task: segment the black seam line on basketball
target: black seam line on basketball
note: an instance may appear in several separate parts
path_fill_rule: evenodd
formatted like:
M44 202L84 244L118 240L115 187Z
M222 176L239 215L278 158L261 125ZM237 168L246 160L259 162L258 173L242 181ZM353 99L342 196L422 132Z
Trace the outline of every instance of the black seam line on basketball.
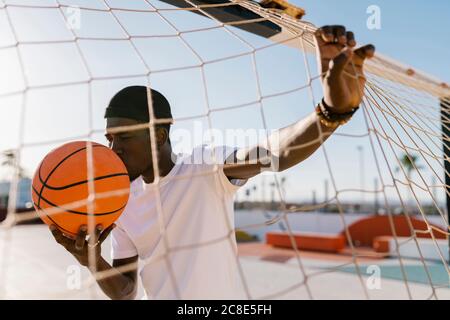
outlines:
M50 172L45 180L45 181L41 187L41 189L38 195L38 205L40 205L40 201L42 193L45 187L46 182L47 183L51 176L62 163L75 154L87 148L86 146L84 147L79 149L75 151L68 155L59 162ZM41 176L41 168L45 159L42 161L38 171L38 173L40 181L42 181L43 180ZM106 149L106 146L100 145L94 145L91 147L105 147Z
M72 210L68 210L57 205L51 202L45 198L44 197L40 197L42 200L46 202L50 205L56 208L60 209L65 212L69 212L75 214L82 215L101 216L106 215L113 214L125 208L126 204L120 208L110 212L98 213L94 213L90 214L90 213L76 211ZM37 195L37 190L34 189L34 186L33 189L36 193Z
M59 187L56 187L48 185L43 181L42 180L40 181L47 189L54 190L62 190L66 189L89 182L89 180L86 180L78 182L63 186ZM106 179L119 176L129 176L128 173L115 173L117 174L113 174L102 176L96 177L91 181L94 181Z
M38 195L38 205L40 205L40 201L41 195L45 187L45 185L51 176L60 165L69 158L75 154L87 148L85 147L78 149L73 152L62 159L50 172L46 178L45 181L41 187L41 189ZM45 159L44 157L44 159L41 163L41 164L39 168L38 175L41 182L41 184L43 180L41 176L41 171L42 165ZM101 145L96 145L93 147L98 146L103 146Z
M70 231L61 226L50 217L51 216L47 214L44 209L43 209L39 206L33 201L34 205L41 211L45 214L45 216L53 222L58 228L63 230L64 231L69 232L67 233L72 234L74 233Z

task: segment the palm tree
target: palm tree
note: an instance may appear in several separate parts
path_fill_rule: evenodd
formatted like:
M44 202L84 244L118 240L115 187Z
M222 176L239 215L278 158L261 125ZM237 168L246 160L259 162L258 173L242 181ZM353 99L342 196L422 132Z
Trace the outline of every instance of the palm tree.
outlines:
M273 205L274 201L275 195L275 190L276 184L273 182L272 182L269 184L271 188L271 202Z
M15 169L17 165L19 179L20 178L22 178L26 177L26 173L24 168L20 165L16 163L17 161L17 155L15 150L11 149L7 150L6 150L1 153L1 156L3 159L0 165L6 167L7 167Z
M416 171L417 171L423 168L423 166L417 164L419 157L418 155L410 154L406 152L398 158L400 158L401 167L402 166L406 171L407 176L408 180L408 183L410 183L412 174ZM409 194L410 198L408 202L411 203L412 201L412 191L411 188ZM397 167L395 171L398 172L400 171L400 167Z

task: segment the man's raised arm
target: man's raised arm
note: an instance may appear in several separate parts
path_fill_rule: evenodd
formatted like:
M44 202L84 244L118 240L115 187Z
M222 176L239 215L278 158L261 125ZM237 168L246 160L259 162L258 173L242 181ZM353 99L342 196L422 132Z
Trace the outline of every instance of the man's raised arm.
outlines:
M376 48L372 45L368 45L355 49L356 43L353 32L348 31L342 26L325 26L318 29L315 34L316 52L323 90L324 98L314 112L299 121L272 134L265 142L253 147L239 150L227 159L224 167L224 171L227 177L232 178L247 179L257 175L265 168L269 168L273 171L283 171L303 161L316 151L327 138L335 131L338 126L347 122L358 108L362 100L364 93L365 79L363 69L364 60L373 56Z

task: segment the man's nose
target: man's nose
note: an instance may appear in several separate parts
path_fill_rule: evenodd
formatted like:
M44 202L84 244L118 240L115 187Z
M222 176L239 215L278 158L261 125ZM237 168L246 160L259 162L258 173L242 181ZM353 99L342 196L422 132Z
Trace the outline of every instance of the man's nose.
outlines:
M111 143L110 147L116 154L121 155L123 152L122 147L121 149L119 142L118 144L116 140L113 140Z

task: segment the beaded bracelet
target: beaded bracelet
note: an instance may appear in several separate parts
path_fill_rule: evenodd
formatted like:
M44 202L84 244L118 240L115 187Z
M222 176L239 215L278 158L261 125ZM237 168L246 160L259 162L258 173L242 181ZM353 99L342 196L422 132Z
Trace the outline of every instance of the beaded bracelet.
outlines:
M329 128L335 128L348 122L356 111L359 109L359 106L354 108L350 111L345 113L339 113L333 112L331 108L324 102L323 98L322 101L317 105L315 109L316 113L319 118L320 122L325 126Z

